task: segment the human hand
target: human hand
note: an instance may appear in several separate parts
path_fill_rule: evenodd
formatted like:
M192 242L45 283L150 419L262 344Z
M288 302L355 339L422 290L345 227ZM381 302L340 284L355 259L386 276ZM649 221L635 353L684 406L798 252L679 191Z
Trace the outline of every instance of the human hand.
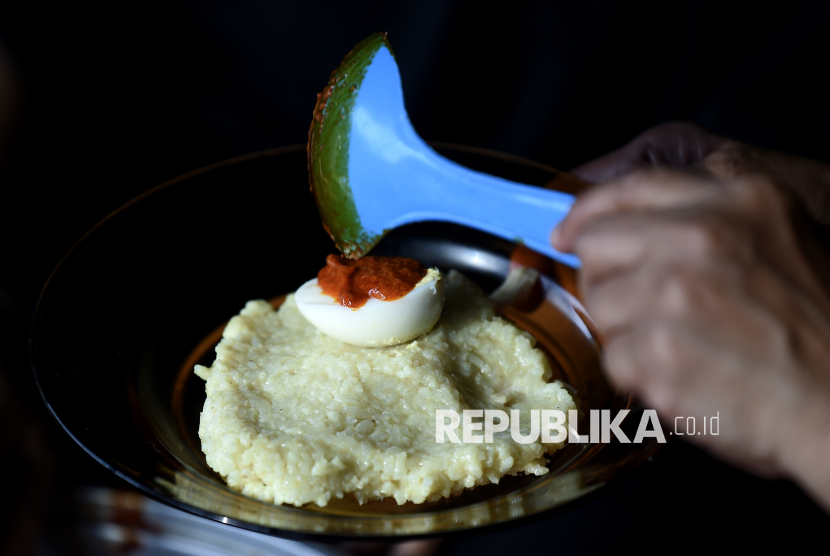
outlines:
M588 182L598 183L617 178L636 170L660 167L697 169L713 177L725 179L753 174L762 174L800 200L812 218L823 224L830 224L830 166L820 162L756 147L713 134L694 124L683 122L673 122L654 127L642 133L622 148L573 169L571 173Z
M696 422L719 415L719 433L686 437L727 459L759 472L793 477L830 510L830 476L825 469L830 453L830 301L827 290L827 256L803 227L798 204L767 175L748 174L723 180L705 172L652 169L631 172L583 193L552 237L554 248L579 255L583 265L580 279L587 309L606 338L604 356L609 378L617 388L637 395L671 424L678 417L695 417Z

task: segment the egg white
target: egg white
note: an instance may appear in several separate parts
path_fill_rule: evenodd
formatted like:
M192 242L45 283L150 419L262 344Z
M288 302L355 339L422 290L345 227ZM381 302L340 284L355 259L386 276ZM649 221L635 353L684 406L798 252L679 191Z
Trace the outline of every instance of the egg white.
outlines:
M409 341L429 331L439 319L444 301L444 294L440 273L431 268L425 277L404 297L391 301L386 301L370 298L365 305L357 309L346 308L332 297L323 293L316 278L307 282L296 291L295 298L298 308L305 318L326 334L347 343L364 347L391 346Z

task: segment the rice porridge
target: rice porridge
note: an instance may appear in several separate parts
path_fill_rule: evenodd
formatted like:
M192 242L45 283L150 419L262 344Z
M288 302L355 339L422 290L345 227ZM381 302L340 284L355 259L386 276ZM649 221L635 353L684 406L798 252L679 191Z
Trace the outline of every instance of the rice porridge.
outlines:
M390 497L400 503L433 501L519 473L547 474L545 455L561 448L563 444L516 443L507 431L494 433L494 443L458 444L436 442L436 410L498 409L530 415L530 409L557 409L566 413L578 404L562 382L549 382L552 373L546 355L534 346L535 338L495 314L493 304L474 284L455 271L444 278L445 305L441 317L432 330L407 343L388 347L365 348L347 344L325 335L300 314L292 293L277 311L266 301L252 301L226 326L212 367L196 366L196 374L206 381L207 396L198 431L208 463L235 490L266 502L324 506L332 499L351 493L359 502Z

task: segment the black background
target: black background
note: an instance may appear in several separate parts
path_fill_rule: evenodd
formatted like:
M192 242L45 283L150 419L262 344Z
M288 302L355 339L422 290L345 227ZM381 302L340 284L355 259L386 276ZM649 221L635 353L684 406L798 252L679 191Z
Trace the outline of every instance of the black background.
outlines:
M333 69L356 42L375 31L387 30L401 69L407 105L414 126L425 139L497 149L567 169L614 149L655 123L686 119L742 141L830 162L827 62L830 46L830 3L790 1L769 8L750 2L570 2L512 1L496 7L472 0L404 2L161 1L90 3L36 0L0 4L0 40L17 73L22 93L15 126L0 172L0 301L5 329L0 339L5 366L23 395L32 395L26 352L26 328L39 288L64 253L99 219L139 193L187 171L236 155L305 141L315 98ZM797 544L819 538L830 522L793 484L755 479L714 460L690 445L674 442L631 477L583 503L516 530L475 535L451 541L446 550L484 553L550 547L552 535L568 537L562 551L602 552L620 546L653 546L658 538L672 543L710 545L719 534L745 548L783 541ZM58 484L107 480L92 461L54 434L61 465Z

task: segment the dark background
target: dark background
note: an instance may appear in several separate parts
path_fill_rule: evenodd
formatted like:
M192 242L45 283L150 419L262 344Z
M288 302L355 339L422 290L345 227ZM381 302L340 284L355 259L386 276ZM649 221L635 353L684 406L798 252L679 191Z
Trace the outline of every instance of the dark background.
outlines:
M513 1L494 8L474 0L399 2L160 1L93 3L36 0L0 4L0 42L15 69L19 95L12 99L14 120L0 164L0 347L7 371L20 393L37 403L27 365L26 326L41 285L62 256L98 220L139 193L187 171L240 154L306 141L315 97L343 56L361 39L378 30L387 30L401 69L407 105L414 126L425 139L493 148L567 169L614 149L654 124L685 119L742 141L830 162L827 61L830 50L830 3L789 1L765 9L764 4L693 1L655 2L571 2ZM549 546L552 534L567 533L566 548L601 552L616 547L649 545L657 537L707 546L720 533L744 547L766 547L775 540L798 544L820 538L830 521L790 483L758 480L713 460L693 447L675 441L632 476L586 502L520 529L454 540L449 547L456 551L514 551ZM52 429L59 460L58 485L112 480Z

